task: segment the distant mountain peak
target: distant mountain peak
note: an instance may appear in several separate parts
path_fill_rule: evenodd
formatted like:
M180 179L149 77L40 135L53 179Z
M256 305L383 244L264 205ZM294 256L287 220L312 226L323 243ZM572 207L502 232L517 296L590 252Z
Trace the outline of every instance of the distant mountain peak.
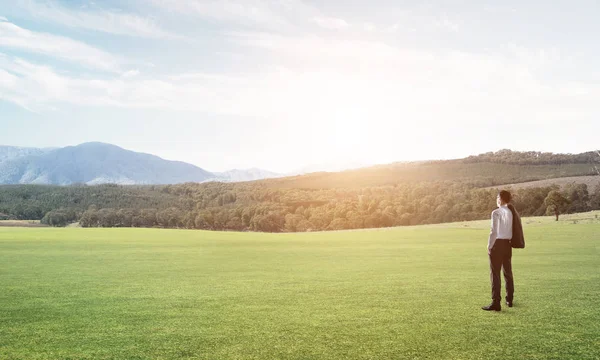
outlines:
M87 142L72 146L73 147L100 147L115 148L124 149L114 144L92 141L91 142Z
M0 152L0 158L4 159L0 164L0 184L11 184L26 183L67 185L76 183L95 184L107 183L130 184L170 184L186 182L201 182L214 176L210 172L190 164L162 159L156 156L127 150L112 144L97 142L89 142L82 144L49 150L35 149L29 148L25 151L8 150Z
M198 182L213 181L230 182L249 181L281 176L278 174L256 168L248 169L237 169L219 173L211 173L197 166L185 162L166 160L154 155L130 151L113 144L98 142L88 142L60 148L47 149L0 146L0 184L44 184L67 185L78 183L93 184L114 183L126 185L141 184L172 184L188 182Z

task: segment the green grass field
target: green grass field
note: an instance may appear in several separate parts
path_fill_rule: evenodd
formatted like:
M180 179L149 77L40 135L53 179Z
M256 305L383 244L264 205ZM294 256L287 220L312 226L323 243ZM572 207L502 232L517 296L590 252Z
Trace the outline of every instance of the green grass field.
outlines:
M0 228L0 359L600 359L600 221L598 212L566 217L557 223L550 218L524 219L527 249L514 251L513 262L516 284L515 307L492 314L479 309L490 302L489 268L486 250L488 221L366 231L296 234L218 233L186 230L46 228Z

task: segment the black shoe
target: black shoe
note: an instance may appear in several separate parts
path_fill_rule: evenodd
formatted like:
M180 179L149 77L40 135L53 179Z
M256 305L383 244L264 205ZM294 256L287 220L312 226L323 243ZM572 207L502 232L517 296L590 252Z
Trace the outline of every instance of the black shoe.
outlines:
M493 303L487 306L483 307L482 306L482 310L489 311L501 311L501 307L500 303Z
M506 301L506 305L510 308L514 307L513 306L513 302L511 301Z

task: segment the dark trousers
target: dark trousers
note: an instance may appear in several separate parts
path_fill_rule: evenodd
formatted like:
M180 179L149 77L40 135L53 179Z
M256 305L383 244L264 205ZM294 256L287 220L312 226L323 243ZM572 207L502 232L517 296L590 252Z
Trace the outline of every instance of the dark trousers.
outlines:
M492 287L492 301L499 304L501 300L501 282L500 271L502 268L506 284L506 301L513 302L514 284L511 261L512 255L512 247L509 240L497 239L493 247L489 256L490 260L490 267L491 271L490 276Z

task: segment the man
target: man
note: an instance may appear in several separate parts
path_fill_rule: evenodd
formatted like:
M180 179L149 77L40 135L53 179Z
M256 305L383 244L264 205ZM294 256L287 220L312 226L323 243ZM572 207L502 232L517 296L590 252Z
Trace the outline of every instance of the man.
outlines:
M514 284L511 261L512 253L511 239L513 238L513 213L508 205L511 200L511 195L508 191L502 190L497 197L497 204L498 208L493 211L491 218L492 222L491 226L491 230L488 241L488 253L490 261L492 293L492 304L481 308L487 311L501 311L501 284L500 271L502 268L506 284L506 304L511 308L513 304Z

